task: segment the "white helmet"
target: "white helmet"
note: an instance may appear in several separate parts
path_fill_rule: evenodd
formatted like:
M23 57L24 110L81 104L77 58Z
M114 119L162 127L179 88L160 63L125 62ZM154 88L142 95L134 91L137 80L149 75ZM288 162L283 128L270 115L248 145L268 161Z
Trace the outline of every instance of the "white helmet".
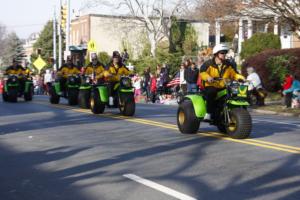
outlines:
M214 55L220 52L221 51L227 51L228 52L229 51L229 47L225 44L220 44L216 45L213 49L213 53Z

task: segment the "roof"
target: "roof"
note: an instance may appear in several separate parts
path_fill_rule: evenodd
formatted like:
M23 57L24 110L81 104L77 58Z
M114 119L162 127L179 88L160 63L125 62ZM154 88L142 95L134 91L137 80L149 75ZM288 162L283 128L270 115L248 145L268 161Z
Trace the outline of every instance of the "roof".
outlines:
M107 18L124 19L136 19L136 17L128 15L113 15L97 14L85 14L87 15L83 15L76 18L71 21L75 21L81 18L88 17L94 17ZM190 19L182 17L178 18L178 21L181 21L193 23L207 23L206 21L202 20ZM167 16L166 19L168 19ZM154 16L153 19L155 18Z

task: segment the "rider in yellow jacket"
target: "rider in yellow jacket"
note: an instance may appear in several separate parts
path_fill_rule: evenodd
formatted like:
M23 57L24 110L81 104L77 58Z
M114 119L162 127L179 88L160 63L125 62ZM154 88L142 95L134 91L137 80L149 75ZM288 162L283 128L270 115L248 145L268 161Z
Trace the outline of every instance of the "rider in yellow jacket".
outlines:
M113 54L113 58L111 63L108 67L107 72L109 72L105 74L109 74L108 79L109 82L116 82L120 81L121 76L126 76L130 75L130 71L129 70L121 61L121 57L119 52L118 51L114 51Z
M12 65L10 66L6 69L4 74L7 75L13 75L18 76L18 78L20 85L20 92L23 92L25 88L26 75L26 71L18 62L15 58L13 58Z
M61 88L64 93L65 93L66 89L66 84L68 76L77 75L81 74L81 72L78 68L78 67L74 65L72 61L72 57L70 56L67 57L67 62L58 70L57 75L60 81Z
M122 60L119 52L114 50L111 63L105 71L104 74L104 79L110 83L109 90L109 104L112 105L113 103L113 94L115 85L119 82L122 76L128 76L130 75L130 71L129 70L122 62Z
M200 73L201 80L204 82L204 92L206 96L207 100L207 113L204 119L207 120L211 120L211 114L214 113L215 103L217 92L225 88L225 81L223 81L227 79L232 80L245 80L245 78L241 75L236 72L232 65L229 61L225 59L226 54L228 53L229 49L226 45L222 44L215 46L213 50L214 55L212 59L207 61L201 66ZM216 80L216 78L222 78L222 80Z
M20 65L19 64L17 60L15 59L13 59L12 65L7 68L5 72L5 75L13 75L20 76L25 75L25 69Z
M101 82L103 80L104 76L104 70L105 72L104 66L98 59L96 54L92 54L92 62L87 65L84 70L83 74L86 76L92 76L95 82Z

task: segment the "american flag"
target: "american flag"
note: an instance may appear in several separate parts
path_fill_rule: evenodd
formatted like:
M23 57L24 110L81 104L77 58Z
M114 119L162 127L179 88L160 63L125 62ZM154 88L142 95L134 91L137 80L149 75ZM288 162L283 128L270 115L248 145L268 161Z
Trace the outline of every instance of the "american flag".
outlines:
M179 74L175 74L177 75L167 84L167 87L171 87L176 86L180 84L180 78Z

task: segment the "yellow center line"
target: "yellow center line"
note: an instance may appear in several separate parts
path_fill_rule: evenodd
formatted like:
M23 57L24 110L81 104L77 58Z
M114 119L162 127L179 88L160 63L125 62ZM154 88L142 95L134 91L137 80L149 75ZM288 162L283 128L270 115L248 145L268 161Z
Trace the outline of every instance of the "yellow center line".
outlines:
M298 147L281 144L266 141L254 139L234 139L226 136L226 135L215 132L208 132L204 133L202 132L198 132L197 135L207 137L211 137L219 139L238 143L256 146L271 149L290 153L299 154L300 154L300 148ZM179 130L178 129L177 125L160 122L144 119L140 118L132 117L119 116L114 114L108 113L107 113L99 115L94 115L97 116L124 120L130 122L148 125L158 127L175 130ZM44 102L36 102L34 103L50 106L57 108L61 108L74 111L88 114L92 114L91 111L85 109L70 107L72 106L62 105L58 105L48 104Z

